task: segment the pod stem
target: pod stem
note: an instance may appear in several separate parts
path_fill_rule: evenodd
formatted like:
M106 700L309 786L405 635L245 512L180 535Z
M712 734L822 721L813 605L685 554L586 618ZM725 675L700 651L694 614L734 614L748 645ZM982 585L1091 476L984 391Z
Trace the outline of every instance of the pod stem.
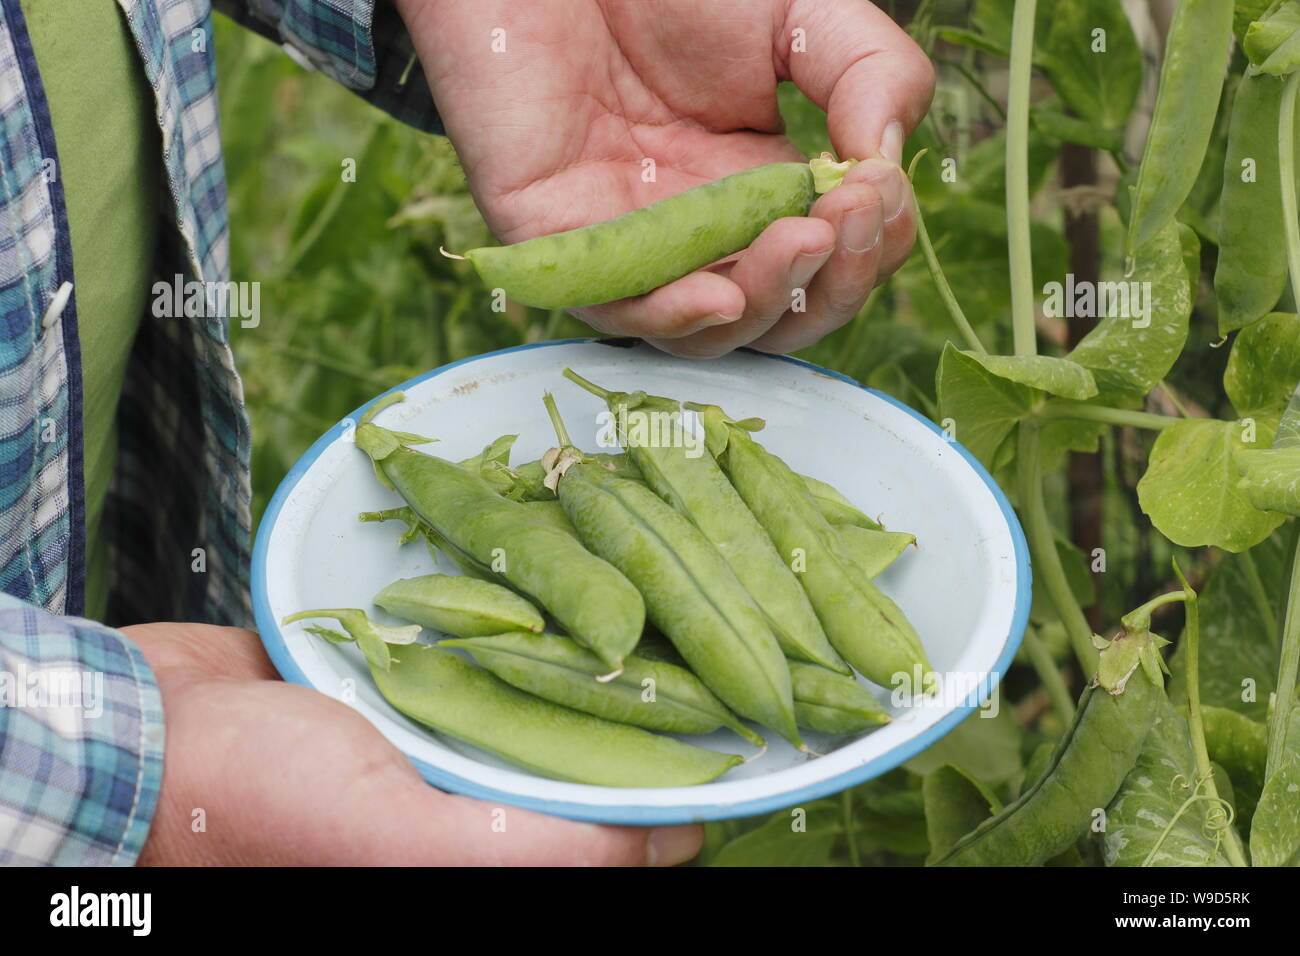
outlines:
M378 413L393 405L404 401L404 393L399 390L388 394L375 401L362 415L357 426L369 424Z
M548 391L544 393L543 401L552 425L555 431L559 445L563 448L573 448L572 442L566 427L560 415L557 405L551 392Z
M609 390L599 386L578 374L570 368L564 368L563 373L564 377L590 393L598 397L603 400L608 401L613 393Z

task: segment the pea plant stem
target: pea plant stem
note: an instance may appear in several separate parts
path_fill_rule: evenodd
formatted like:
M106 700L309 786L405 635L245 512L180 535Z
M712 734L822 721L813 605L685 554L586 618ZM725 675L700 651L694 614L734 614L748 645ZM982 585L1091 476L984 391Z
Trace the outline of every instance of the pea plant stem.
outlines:
M1268 730L1268 745L1265 776L1266 782L1281 765L1287 744L1287 733L1295 700L1297 673L1300 669L1300 519L1296 519L1296 527L1293 536L1295 544L1292 550L1291 572L1275 699Z
M1036 355L1035 306L1032 270L1028 145L1029 137L1033 44L1037 0L1020 0L1015 4L1011 39L1006 152L1006 192L1014 347L1015 355Z
M940 296L968 347L980 354L987 354L987 350L979 338L961 307L946 278L926 228L918 203L915 203L914 209L918 240L920 244L933 281ZM922 153L918 153L912 164L913 170ZM909 169L909 179L913 173Z
M1030 421L1021 422L1018 438L1017 480L1018 502L1035 571L1042 579L1052 602L1065 627L1075 654L1085 673L1089 676L1095 672L1099 654L1092 642L1093 631L1072 592L1058 553L1043 494L1041 458L1041 437L1038 424Z
M1054 419L1065 418L1099 422L1119 426L1128 426L1148 430L1162 430L1183 420L1177 417L1124 409L1060 400L1048 402L1040 411L1039 416L1044 419Z
M1188 699L1188 722L1198 778L1205 781L1206 792L1215 803L1220 800L1210 763L1201 710L1199 690L1199 606L1197 594L1190 586L1175 562L1175 569L1182 583L1186 617L1184 640L1185 681ZM1248 867L1239 835L1230 826L1224 845L1225 854L1233 866Z
M1281 100L1278 141L1284 230L1290 277L1293 290L1300 290L1300 214L1297 207L1295 129L1297 93L1300 88L1300 72L1292 72L1286 81Z
M1075 710L1074 701L1060 671L1047 648L1040 638L1036 630L1031 627L1025 632L1024 645L1031 663L1043 684L1049 700L1060 719L1067 725L1073 720Z
M841 796L843 820L845 831L850 862L853 867L862 867L861 859L853 823L853 791L849 789L842 792Z
M1238 556L1252 600L1256 605L1270 642L1276 645L1280 638L1279 623L1271 601L1268 596L1251 550L1246 550Z

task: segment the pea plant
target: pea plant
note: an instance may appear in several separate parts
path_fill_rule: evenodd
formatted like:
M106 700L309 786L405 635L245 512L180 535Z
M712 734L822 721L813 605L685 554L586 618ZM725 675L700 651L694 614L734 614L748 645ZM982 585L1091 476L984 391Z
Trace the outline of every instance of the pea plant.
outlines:
M964 23L948 24L926 4L911 29L968 96L939 100L939 117L913 137L911 170L920 209L920 256L866 307L943 311L953 332L929 367L923 346L888 345L858 320L822 346L821 355L883 352L866 379L922 406L985 465L1013 500L1030 545L1036 597L1021 652L1000 693L1016 702L991 720L972 718L918 759L853 791L760 819L710 825L702 863L1187 866L1300 865L1300 558L1300 251L1295 120L1300 78L1300 0L1180 0L1168 30L1145 145L1125 146L1143 85L1140 46L1119 0L976 0ZM1111 518L1090 525L1067 509L1082 472L1104 460L1098 496ZM984 138L942 135L944 110L961 115L972 98L1003 126ZM1053 165L1067 185L1064 236L1043 215ZM1005 262L1009 296L988 280L988 262ZM985 85L1005 70L1005 101ZM904 324L897 336L918 343L927 335ZM933 366L935 391L919 383ZM1113 170L1113 189L1093 174Z

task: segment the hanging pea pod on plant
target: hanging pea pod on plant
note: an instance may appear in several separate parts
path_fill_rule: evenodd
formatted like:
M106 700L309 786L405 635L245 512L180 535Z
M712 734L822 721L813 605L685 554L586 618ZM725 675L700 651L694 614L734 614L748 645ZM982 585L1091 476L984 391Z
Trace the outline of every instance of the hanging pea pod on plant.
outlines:
M1103 641L1096 678L1082 695L1071 725L1053 753L1046 771L1016 800L955 843L934 865L1036 866L1064 852L1089 830L1097 814L1108 805L1135 764L1163 695L1163 662L1158 652L1165 641L1150 633L1150 610L1145 607L1124 618L1124 630L1113 641Z

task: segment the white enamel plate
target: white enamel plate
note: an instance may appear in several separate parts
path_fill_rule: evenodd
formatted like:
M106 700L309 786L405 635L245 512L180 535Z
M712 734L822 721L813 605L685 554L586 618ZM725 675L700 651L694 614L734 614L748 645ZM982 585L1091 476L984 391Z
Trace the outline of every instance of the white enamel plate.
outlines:
M424 449L453 461L471 456L498 435L518 433L512 464L537 459L555 441L540 397L552 390L577 445L596 452L598 401L560 376L566 365L603 386L718 404L735 416L767 419L759 440L799 471L829 482L887 527L915 534L919 542L877 580L914 623L943 682L943 692L925 706L906 706L873 687L895 718L889 725L857 737L805 736L820 758L798 753L770 731L768 753L708 784L683 788L623 789L559 782L533 775L409 720L384 702L355 646L330 644L305 632L303 623L280 627L284 615L314 607L361 607L387 623L399 623L370 604L374 594L395 579L455 568L437 564L420 542L398 548L399 523L359 523L356 513L400 505L400 498L377 483L368 459L350 440L360 410L325 433L294 466L278 489L260 525L254 550L252 587L257 623L268 652L284 678L349 702L409 757L429 783L449 791L577 819L621 824L656 825L752 815L801 804L878 776L923 751L956 726L993 691L1020 643L1030 607L1030 570L1024 537L1007 500L978 462L920 414L885 395L798 360L743 351L709 362L684 362L629 340L571 340L490 353L433 370L400 386L407 400L381 413L379 423L439 439ZM754 750L729 731L686 740L701 746L749 756Z

